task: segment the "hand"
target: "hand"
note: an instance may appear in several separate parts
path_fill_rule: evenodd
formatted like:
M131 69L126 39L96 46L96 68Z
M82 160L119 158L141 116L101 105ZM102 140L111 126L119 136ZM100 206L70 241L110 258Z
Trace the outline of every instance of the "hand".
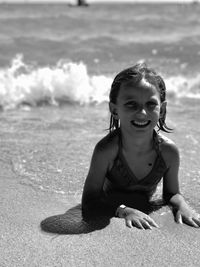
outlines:
M124 217L126 222L126 226L127 226L131 228L134 226L140 229L152 229L152 225L154 227L160 228L159 227L154 221L151 217L144 213L136 209L131 208L127 207L126 207L125 211L125 215Z
M190 207L188 205L185 207L179 208L176 213L175 218L176 222L182 224L183 222L193 227L199 228L200 226L200 214L199 214Z

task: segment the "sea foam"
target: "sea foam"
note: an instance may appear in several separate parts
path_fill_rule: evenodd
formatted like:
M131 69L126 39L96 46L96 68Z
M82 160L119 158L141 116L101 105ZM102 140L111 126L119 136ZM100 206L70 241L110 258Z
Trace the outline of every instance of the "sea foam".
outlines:
M10 66L6 68L0 69L0 106L4 109L16 108L21 105L37 106L38 104L45 103L52 105L57 105L64 102L69 103L77 102L81 104L96 103L101 103L108 100L108 94L110 87L112 81L110 77L103 76L89 76L85 63L75 63L64 60L59 61L55 66L48 66L42 67L34 66L34 64L26 64L23 60L23 55L17 55L12 61Z
M53 66L46 66L42 67L34 64L28 64L24 62L23 55L16 55L16 56L8 67L0 69L0 105L3 110L16 108L22 106L22 105L35 106L43 104L54 105L59 105L65 103L72 103L87 104L94 103L98 104L107 101L112 81L114 77L102 75L90 75L87 70L87 66L82 62L72 62L68 60L61 60ZM165 80L169 97L187 97L200 98L200 74L194 77L188 78L178 75L180 76L169 77L165 77Z

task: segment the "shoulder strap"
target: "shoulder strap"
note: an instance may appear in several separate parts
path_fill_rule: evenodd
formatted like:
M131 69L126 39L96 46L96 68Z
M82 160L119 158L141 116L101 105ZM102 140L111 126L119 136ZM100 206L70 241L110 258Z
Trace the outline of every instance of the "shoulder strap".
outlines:
M159 156L160 155L161 155L160 143L162 142L162 141L159 135L156 131L157 130L154 130L153 135L153 144L154 148Z
M119 128L118 135L118 139L119 137L118 142L118 154L121 154L122 152L122 143L121 132Z

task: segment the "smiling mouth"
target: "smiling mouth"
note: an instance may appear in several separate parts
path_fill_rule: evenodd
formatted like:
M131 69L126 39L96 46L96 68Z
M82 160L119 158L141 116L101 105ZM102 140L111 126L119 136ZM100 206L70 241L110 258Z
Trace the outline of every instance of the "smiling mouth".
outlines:
M139 128L143 128L149 125L151 121L150 120L146 121L140 121L132 120L131 123L132 125Z

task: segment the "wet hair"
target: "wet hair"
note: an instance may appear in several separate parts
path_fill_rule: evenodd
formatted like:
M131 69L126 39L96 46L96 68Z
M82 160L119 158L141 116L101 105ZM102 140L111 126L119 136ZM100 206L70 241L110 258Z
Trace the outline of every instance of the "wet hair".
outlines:
M166 87L164 82L161 76L156 73L153 69L146 67L148 66L144 63L140 63L133 66L122 71L115 77L111 86L111 88L109 96L109 101L115 104L116 104L118 95L121 87L122 83L130 82L136 85L137 84L143 79L147 81L150 85L156 87L160 95L160 97L161 103L165 101L166 99ZM166 109L163 115L163 116L159 118L159 120L157 124L158 130L161 130L168 133L172 131L172 129L167 126L165 121L166 117ZM109 129L111 133L114 130L119 128L119 120L115 118L114 118L113 114L111 114L110 121L110 125Z

